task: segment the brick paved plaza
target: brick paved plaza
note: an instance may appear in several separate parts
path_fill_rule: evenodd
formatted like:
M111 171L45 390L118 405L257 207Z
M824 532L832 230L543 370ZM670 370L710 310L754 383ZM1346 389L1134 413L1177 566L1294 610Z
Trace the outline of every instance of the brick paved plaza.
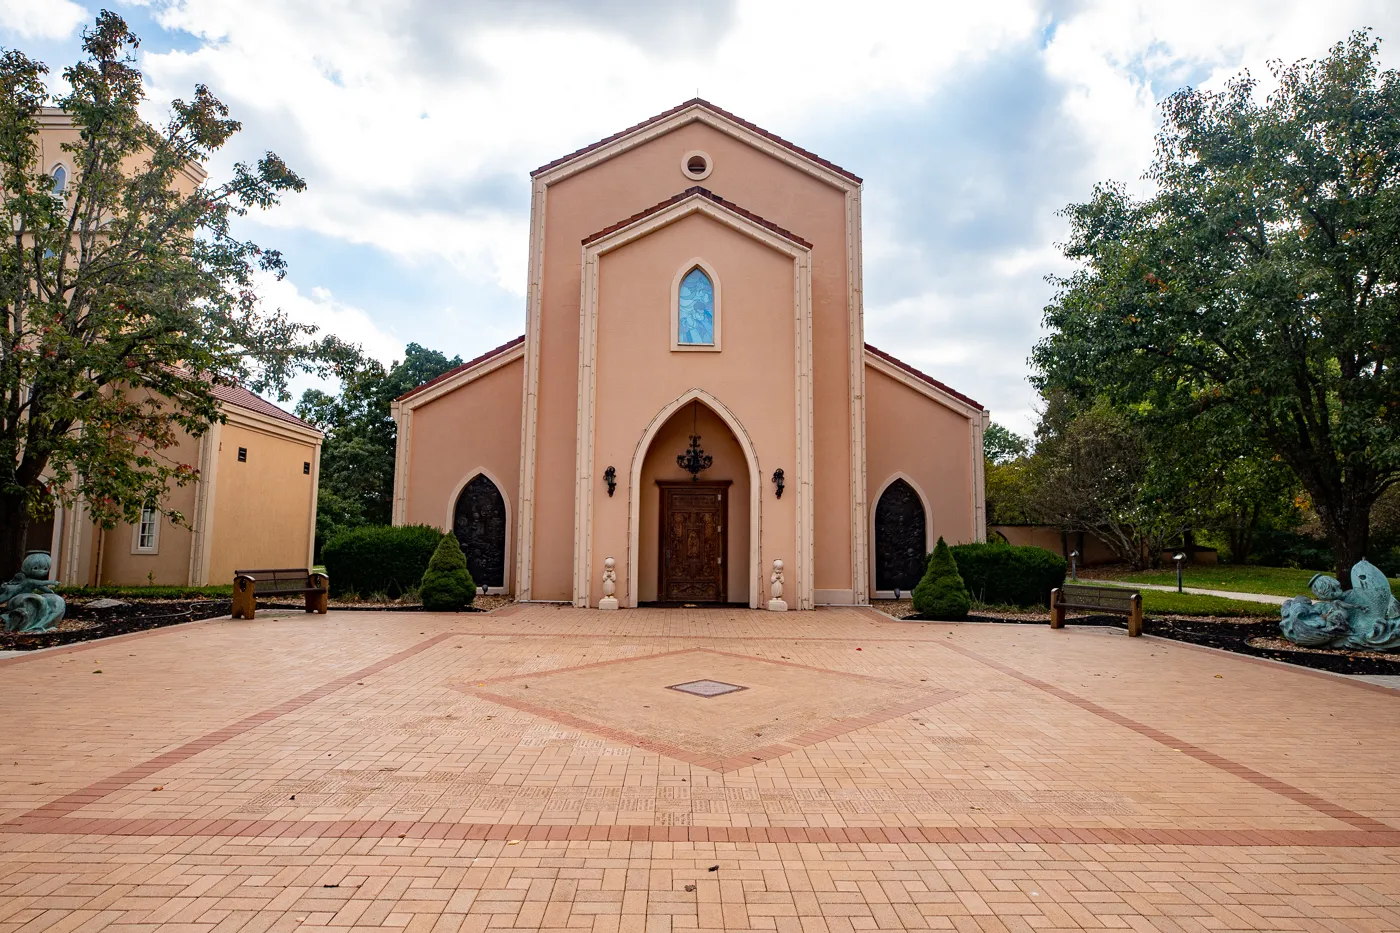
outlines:
M0 661L0 931L249 931L384 927L415 931L486 929L843 931L857 929L1037 930L1400 930L1400 692L1105 629L899 623L868 609L779 614L733 610L641 610L613 613L517 604L491 614L269 613L252 622L209 621ZM667 688L700 679L746 688L710 698Z

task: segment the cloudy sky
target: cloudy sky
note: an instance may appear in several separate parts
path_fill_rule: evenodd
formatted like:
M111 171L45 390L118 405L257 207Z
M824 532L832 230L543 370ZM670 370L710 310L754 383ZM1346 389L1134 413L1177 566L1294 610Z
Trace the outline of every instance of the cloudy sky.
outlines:
M245 125L212 174L269 149L281 154L310 183L307 192L244 224L244 235L285 251L292 273L264 289L268 302L361 344L388 363L411 341L469 358L523 332L530 169L698 94L864 177L867 338L985 403L997 420L1025 433L1036 419L1026 363L1050 289L1043 278L1066 268L1055 247L1065 228L1055 212L1107 178L1142 187L1162 99L1182 85L1215 86L1244 67L1266 80L1268 60L1319 56L1357 27L1374 26L1388 67L1400 63L1400 4L1386 0L1163 0L988 0L912 3L733 0L154 0L113 4L144 40L138 58L149 83L152 120L197 83L207 83ZM21 48L59 71L77 57L81 30L99 9L80 0L0 0L0 46Z

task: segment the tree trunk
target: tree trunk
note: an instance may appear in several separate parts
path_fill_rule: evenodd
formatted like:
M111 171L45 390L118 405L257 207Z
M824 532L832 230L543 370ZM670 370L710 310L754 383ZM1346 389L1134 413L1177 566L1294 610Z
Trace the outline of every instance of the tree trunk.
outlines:
M25 553L30 518L24 496L0 493L0 580L7 580L19 572Z
M1366 557L1369 544L1370 518L1373 500L1360 501L1347 497L1340 503L1315 504L1329 542L1333 550L1336 576L1344 589L1351 589L1351 569L1353 565Z

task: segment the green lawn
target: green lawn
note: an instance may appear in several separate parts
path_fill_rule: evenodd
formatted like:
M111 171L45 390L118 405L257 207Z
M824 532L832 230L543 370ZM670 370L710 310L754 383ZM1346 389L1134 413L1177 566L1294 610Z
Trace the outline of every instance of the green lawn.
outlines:
M1280 618L1280 607L1273 604L1170 592L1142 590L1143 608L1146 615L1170 614L1212 616L1242 616L1274 618Z
M1216 597L1142 590L1144 612L1147 616L1168 614L1227 617L1243 617L1278 618L1280 607L1273 604ZM1007 605L991 605L973 601L973 612L988 610L1016 613L1031 611L1026 608ZM1069 610L1069 618L1091 614L1081 610ZM1048 623L1049 611L1047 606L1043 610Z
M213 598L231 598L233 591L232 584L200 587L178 586L122 586L108 585L93 587L59 587L56 591L66 599L105 598L190 599Z
M1192 587L1283 596L1308 595L1308 583L1317 571L1261 566L1219 564L1221 565L1189 566L1184 569L1183 585ZM1113 580L1122 582L1176 585L1175 568L1115 575ZM1400 580L1390 580L1391 589L1400 597Z

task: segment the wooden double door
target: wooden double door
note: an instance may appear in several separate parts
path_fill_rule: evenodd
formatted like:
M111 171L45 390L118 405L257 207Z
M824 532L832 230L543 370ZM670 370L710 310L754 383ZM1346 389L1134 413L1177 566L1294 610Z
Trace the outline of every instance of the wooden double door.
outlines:
M727 601L727 507L730 482L658 481L660 496L660 525L658 543L658 600L662 602L700 603L723 603Z

